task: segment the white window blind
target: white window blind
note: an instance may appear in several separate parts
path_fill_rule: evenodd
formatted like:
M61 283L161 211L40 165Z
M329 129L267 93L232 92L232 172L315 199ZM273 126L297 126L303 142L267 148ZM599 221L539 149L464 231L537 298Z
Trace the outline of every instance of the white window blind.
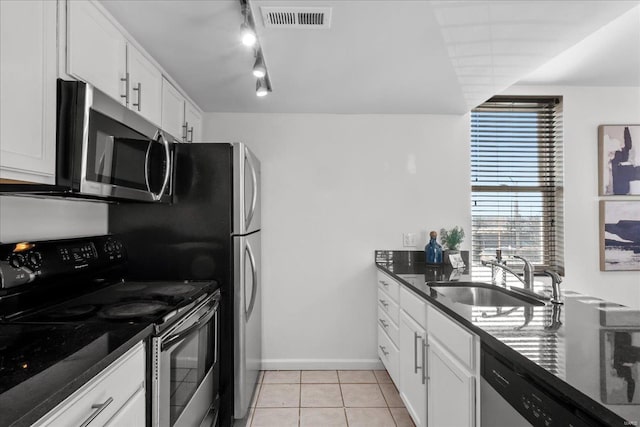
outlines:
M548 268L564 275L563 248L563 202L562 103L560 97L494 97L472 111L471 118L472 242L472 262L475 279L485 280L490 278L490 269L481 267L480 260L494 258L497 249L501 249L504 258L516 254L527 258L535 267L537 273Z

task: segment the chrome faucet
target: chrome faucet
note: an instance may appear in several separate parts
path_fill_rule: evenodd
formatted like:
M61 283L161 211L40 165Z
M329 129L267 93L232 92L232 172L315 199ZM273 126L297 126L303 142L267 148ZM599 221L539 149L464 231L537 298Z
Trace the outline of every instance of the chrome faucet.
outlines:
M544 270L544 274L550 276L551 280L552 291L551 302L557 304L563 304L560 294L560 286L559 286L562 281L562 277L555 272L548 270Z
M499 268L510 273L518 279L523 284L525 289L531 292L533 288L534 276L534 271L533 267L529 261L524 258L520 256L515 255L512 257L519 259L523 261L525 265L524 267L523 276L521 277L519 273L515 271L501 262L492 260L488 261L482 261L482 265L486 266L488 265Z

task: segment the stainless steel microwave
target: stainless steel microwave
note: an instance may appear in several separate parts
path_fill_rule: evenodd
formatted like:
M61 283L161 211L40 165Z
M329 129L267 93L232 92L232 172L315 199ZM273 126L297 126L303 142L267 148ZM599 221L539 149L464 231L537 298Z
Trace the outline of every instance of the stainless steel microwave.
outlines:
M57 87L57 136L56 185L65 188L74 195L93 198L120 199L154 202L170 202L172 194L172 144L162 131L128 108L90 85L79 81L66 81L59 79Z

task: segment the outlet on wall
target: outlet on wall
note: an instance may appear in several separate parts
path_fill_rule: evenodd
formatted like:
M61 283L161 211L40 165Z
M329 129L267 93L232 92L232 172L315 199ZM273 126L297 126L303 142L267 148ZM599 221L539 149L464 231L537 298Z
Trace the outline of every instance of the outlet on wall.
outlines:
M416 245L416 235L413 233L403 233L403 246L406 247L415 247Z

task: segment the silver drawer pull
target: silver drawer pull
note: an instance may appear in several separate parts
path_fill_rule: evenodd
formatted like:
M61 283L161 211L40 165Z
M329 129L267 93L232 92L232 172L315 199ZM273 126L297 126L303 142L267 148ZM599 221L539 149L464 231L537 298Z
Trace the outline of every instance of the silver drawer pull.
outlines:
M384 320L383 319L379 319L380 324L385 328L388 328L389 324Z
M384 287L388 287L389 285L390 284L384 281L385 280L380 280L380 282Z
M81 427L85 427L87 426L110 405L113 401L113 397L109 397L104 403L100 404L94 404L90 407L95 410L94 411L80 426Z
M389 352L386 351L386 347L381 345L379 345L379 347L384 355L387 356L389 355Z
M385 301L387 300L379 299L379 302L386 308L388 307L388 303Z

